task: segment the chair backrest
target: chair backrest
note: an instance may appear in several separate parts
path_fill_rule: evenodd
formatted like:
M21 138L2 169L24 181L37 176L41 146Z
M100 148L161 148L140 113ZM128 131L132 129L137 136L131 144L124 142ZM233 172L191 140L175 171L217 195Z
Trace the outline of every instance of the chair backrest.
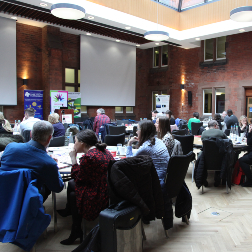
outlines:
M54 137L50 142L49 147L57 147L64 146L65 144L65 136L61 136L57 137Z
M185 155L192 151L193 151L193 147L194 137L193 135L174 135L174 138L178 140L179 141L180 141L182 148L184 156Z
M117 146L117 144L121 144L124 145L125 143L125 133L118 135L106 135L104 141L108 146Z
M187 131L186 129L180 129L178 130L173 130L171 133L174 135L186 135Z
M230 129L226 129L225 132L225 133L228 137L230 134Z
M183 124L182 126L181 124L181 129L186 129L186 135L188 132L188 125L187 124Z
M31 138L30 135L31 130L24 130L22 134L22 135L24 138L24 142L26 142L30 141Z
M203 143L204 164L205 169L208 170L220 170L221 168L222 161L223 157L223 154L219 153L219 148L215 140L204 140Z
M172 198L176 197L179 193L183 184L190 163L193 157L194 153L191 151L186 155L182 155L172 156L169 161L168 164L167 172L165 181L167 190L168 198Z
M115 126L109 125L109 134L112 135L119 135L125 133L125 126Z
M192 135L197 135L198 133L199 128L202 126L203 126L203 122L197 122L199 123L195 122L192 122L191 125L191 131Z

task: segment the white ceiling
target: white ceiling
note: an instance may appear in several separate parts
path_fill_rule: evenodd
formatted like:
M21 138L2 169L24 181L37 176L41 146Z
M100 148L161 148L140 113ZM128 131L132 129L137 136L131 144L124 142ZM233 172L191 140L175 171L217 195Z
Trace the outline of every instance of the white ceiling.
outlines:
M183 48L194 48L200 46L200 42L194 39L199 38L202 40L228 35L240 33L239 31L241 28L245 29L245 32L252 31L252 22L245 23L232 21L231 19L226 21L220 22L207 25L186 30L180 31L160 25L158 25L158 29L168 32L170 36L169 41L178 44L182 45ZM96 4L83 0L60 0L60 2L70 2L84 7L86 11L86 19L89 15L94 17L94 21L123 29L127 26L131 27L130 31L136 32L143 35L146 31L153 30L157 30L157 24L125 13L121 12ZM45 3L48 5L42 8L50 9L52 4L59 2L59 0L49 0L45 1L41 0L22 0L21 2L41 7L39 3ZM18 17L18 22L41 27L47 24ZM85 34L85 32L60 26L61 31L76 34ZM157 46L154 41L142 45L138 48L145 49ZM11 16L1 13L0 12L0 16L9 17ZM102 37L102 36L92 34L93 36ZM122 41L123 43L132 44L132 43ZM160 42L159 45L162 45L166 43Z

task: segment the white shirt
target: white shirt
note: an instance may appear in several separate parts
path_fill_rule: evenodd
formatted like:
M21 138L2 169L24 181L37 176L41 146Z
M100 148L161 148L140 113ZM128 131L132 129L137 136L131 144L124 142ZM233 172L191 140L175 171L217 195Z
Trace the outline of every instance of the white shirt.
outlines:
M20 127L20 131L21 135L23 135L23 131L26 130L32 130L34 124L38 121L40 121L40 119L32 117L30 117L26 120L21 122Z

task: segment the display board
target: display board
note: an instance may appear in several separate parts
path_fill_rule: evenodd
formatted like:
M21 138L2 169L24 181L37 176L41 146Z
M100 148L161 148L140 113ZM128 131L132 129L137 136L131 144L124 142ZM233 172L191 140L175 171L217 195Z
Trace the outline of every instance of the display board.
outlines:
M52 114L55 110L56 109L60 109L60 107L67 107L68 97L68 91L62 90L50 90L50 94L51 108L51 110Z
M156 98L156 110L160 113L165 113L168 109L169 111L169 107L170 95L157 95Z
M24 90L24 110L25 110L30 107L31 107L35 109L35 116L33 117L43 120L43 90Z
M74 111L74 118L80 118L81 116L81 93L79 92L68 92L68 109L73 109Z

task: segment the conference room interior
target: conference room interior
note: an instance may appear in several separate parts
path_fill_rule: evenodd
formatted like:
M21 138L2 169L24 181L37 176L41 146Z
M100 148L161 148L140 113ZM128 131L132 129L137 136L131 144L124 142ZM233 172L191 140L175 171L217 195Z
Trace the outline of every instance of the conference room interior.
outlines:
M11 123L24 118L24 90L44 90L43 114L45 121L50 113L50 90L64 90L81 92L82 117L94 117L98 108L102 107L111 119L129 118L137 121L141 118L151 119L151 110L155 109L155 94L170 95L169 109L173 112L174 117L189 120L196 110L202 116L208 117L224 110L231 109L238 118L242 115L252 118L250 110L252 94L252 64L251 57L252 23L235 22L230 19L230 11L240 6L252 6L252 0L209 0L180 12L166 5L165 1L145 0L125 0L123 5L118 5L116 1L108 0L86 1L91 7L107 8L113 13L119 12L128 17L138 17L131 22L132 26L130 30L125 29L126 21L114 18L112 23L101 23L107 17L98 18L98 14L89 12L86 7L87 14L81 25L77 25L79 21L69 21L65 23L60 19L49 21L42 14L44 9L49 10L52 3L43 1L28 1L2 0L0 4L0 45L0 110ZM213 177L210 176L209 187L203 195L191 181L192 163L190 165L186 179L193 198L193 208L189 227L174 217L174 228L169 231L170 238L166 240L161 222L157 221L146 227L147 240L144 244L144 251L250 251L252 246L250 205L252 189L234 186L228 195L223 187L213 188ZM59 218L59 231L55 234L51 223L48 229L48 239L40 237L36 251L69 251L75 248L78 243L67 248L61 246L59 242L70 230L71 220ZM150 29L140 27L140 20L146 20L156 28L158 6L158 23L169 32L170 37L167 41L153 42L144 39L143 34ZM58 195L57 208L61 209L65 205L66 189ZM0 243L0 251L22 251L13 245ZM48 213L52 212L51 197L45 203ZM221 215L215 219L210 212L217 212ZM17 8L24 11L20 14L14 14ZM95 17L93 21L87 18L91 14ZM48 6L42 7L39 2L45 2ZM34 10L34 17L29 17Z

